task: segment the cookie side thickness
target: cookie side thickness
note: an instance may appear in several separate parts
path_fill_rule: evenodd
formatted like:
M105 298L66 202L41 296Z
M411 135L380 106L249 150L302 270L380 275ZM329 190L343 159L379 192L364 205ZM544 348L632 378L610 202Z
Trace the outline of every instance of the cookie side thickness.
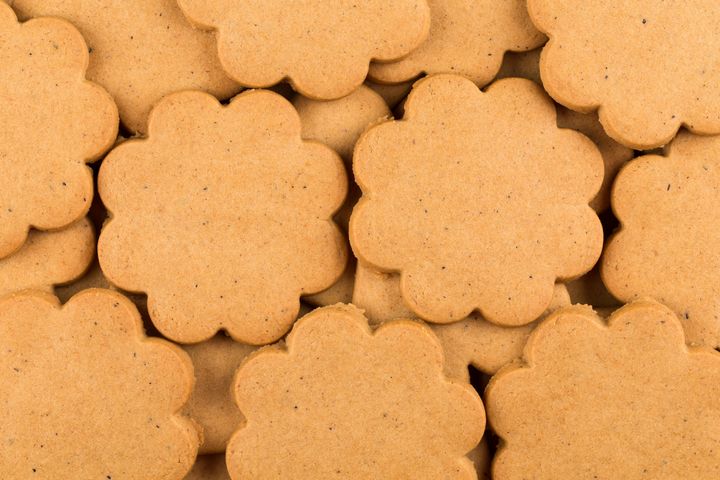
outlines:
M320 309L298 321L287 340L287 349L268 347L257 352L247 359L236 375L236 400L248 418L246 427L238 431L231 440L226 456L232 478L268 478L274 475L289 475L293 478L313 478L345 472L357 478L374 478L378 475L401 475L409 471L428 476L450 478L476 478L472 463L463 455L479 442L483 428L482 403L471 387L449 382L441 373L442 352L432 333L419 323L398 320L371 333L362 314L355 307L339 305ZM259 442L271 444L260 447L264 452L276 450L272 466L264 463L268 455L256 456ZM272 441L273 434L265 429L272 427L280 422L285 442ZM416 410L423 412L422 419L414 417L407 401L420 403ZM272 375L283 375L290 382L278 389ZM369 371L361 374L344 375L364 364ZM312 454L320 450L336 452L319 460ZM465 418L464 428L456 431L458 418ZM430 420L431 437L422 425ZM400 444L404 446L399 452L386 450ZM449 405L455 405L455 415L447 411ZM304 434L296 436L287 433L295 430ZM276 462L291 457L291 463ZM293 440L301 437L304 441L294 444ZM353 431L367 432L358 437ZM421 399L412 393L422 391ZM364 425L359 431L354 424Z
M147 292L150 317L163 334L185 344L206 340L222 328L241 343L267 344L282 336L296 318L300 295L324 290L340 277L347 258L342 235L330 218L343 202L347 184L342 160L326 146L301 139L298 115L285 99L268 91L248 91L237 96L226 108L205 93L187 92L167 96L150 115L148 140L129 141L116 148L103 163L98 182L101 196L113 216L101 233L98 249L102 269L113 283L126 290ZM158 273L158 267L174 273L172 283ZM153 251L127 247L132 244L154 245ZM299 257L288 245L304 245Z
M37 293L14 294L0 301L3 353L0 360L11 378L3 383L14 388L0 389L1 403L13 406L12 416L3 420L4 434L15 440L7 448L11 462L0 461L0 471L4 478L36 478L124 476L139 479L181 479L192 465L199 441L198 434L191 422L178 416L177 412L189 396L193 385L192 365L183 351L168 342L145 337L139 315L133 304L120 294L100 289L91 289L79 293L63 306L52 295Z

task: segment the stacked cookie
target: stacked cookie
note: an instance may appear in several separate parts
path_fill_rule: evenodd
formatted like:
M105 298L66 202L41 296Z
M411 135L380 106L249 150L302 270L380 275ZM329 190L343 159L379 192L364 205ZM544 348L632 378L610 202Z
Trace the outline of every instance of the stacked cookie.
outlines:
M712 0L591 1L579 6L570 0L394 0L285 2L274 0L12 0L0 5L0 332L0 479L499 479L720 479L720 305L720 225L714 214L720 200L720 13Z

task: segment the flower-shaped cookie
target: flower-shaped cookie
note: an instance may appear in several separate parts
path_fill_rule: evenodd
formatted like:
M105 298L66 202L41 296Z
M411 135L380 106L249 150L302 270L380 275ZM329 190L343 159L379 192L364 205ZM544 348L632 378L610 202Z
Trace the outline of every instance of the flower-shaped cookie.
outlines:
M234 435L228 446L227 463L232 478L351 478L355 479L412 478L476 479L472 463L465 456L482 438L485 420L482 402L470 385L449 382L442 373L442 350L431 331L419 323L405 320L387 323L373 333L360 311L350 306L334 306L317 310L297 322L287 339L287 349L272 347L261 350L246 360L236 375L235 394L239 406L247 418L247 424Z
M95 251L95 236L92 225L86 217L61 230L44 232L30 231L27 240L19 250L10 256L0 259L0 296L27 289L33 289L52 292L54 285L70 282L81 276L87 269L93 259Z
M86 479L181 480L190 469L200 440L194 425L177 413L189 396L193 385L192 367L189 358L179 349L168 342L145 337L139 314L131 302L121 295L107 290L91 289L78 294L61 307L55 297L45 293L29 293L12 295L0 301L0 442L0 479Z
M68 20L78 27L88 43L90 58L87 77L107 88L117 103L123 124L133 132L146 133L148 115L153 105L165 95L182 90L201 89L221 98L229 98L241 88L225 74L217 57L212 34L194 29L181 12L175 0L130 0L114 1L92 0L13 0L11 3L21 17L54 16Z
M505 51L524 51L539 47L547 38L537 30L528 17L526 0L506 0L499 2L495 0L428 0L431 12L431 24L428 37L420 46L406 57L396 62L371 65L369 74L376 82L397 83L413 79L421 74L450 73L462 75L481 86L489 83L499 71Z
M224 335L220 334L207 341L183 347L192 360L196 379L194 391L184 410L185 414L193 419L202 427L203 439L199 452L200 454L223 453L230 436L246 421L232 399L231 388L236 371L244 359L258 347L252 346L236 342Z
M425 0L367 0L359 2L355 0L308 0L291 4L284 0L178 0L180 7L190 19L202 27L216 30L220 61L228 73L241 84L252 87L267 87L287 78L296 90L308 97L319 99L332 99L347 95L363 83L371 60L390 61L404 57L420 44L427 36L430 25L430 10Z
M614 296L625 302L645 296L650 296L668 305L680 318L689 342L720 348L720 228L720 137L701 137L682 132L669 146L666 157L651 155L638 158L626 166L617 177L612 196L613 208L621 224L619 232L611 238L603 255L601 272L605 285Z
M88 60L88 51L81 35L73 26L63 20L44 18L19 23L10 7L0 2L0 96L2 103L0 110L0 248L0 259L22 247L31 226L44 230L62 228L83 217L89 208L93 195L92 173L86 164L97 158L113 144L117 131L117 110L110 96L98 86L85 80L84 76Z
M538 318L550 303L556 279L568 279L588 271L598 258L602 244L602 230L599 220L588 204L601 185L603 169L601 154L590 140L575 131L556 128L555 107L535 83L521 79L506 79L494 84L484 94L469 80L454 75L437 75L418 81L406 102L404 120L383 123L368 130L355 147L354 172L364 196L351 215L350 240L357 258L379 271L400 272L403 300L419 317L439 324L465 319L473 310L479 310L484 318L494 323L511 326L524 325Z
M720 355L710 349L687 349L678 318L668 308L653 302L643 301L626 306L613 314L606 324L587 307L569 307L550 316L532 334L524 354L526 365L516 364L502 370L491 380L486 392L488 420L502 440L493 464L493 478L497 480L527 479L530 471L532 479L720 479L720 397L716 394L720 379Z
M545 88L558 102L570 108L586 113L598 109L601 123L611 137L632 148L651 149L668 143L682 125L698 134L719 134L720 130L720 51L717 44L717 32L720 14L716 0L689 0L682 2L653 0L584 2L579 9L577 0L528 0L529 14L537 27L550 37L541 58L541 73Z
M270 343L284 334L296 318L301 294L318 292L332 285L340 276L347 261L346 241L331 219L344 200L347 180L341 159L328 146L301 140L298 115L286 99L267 91L250 91L236 96L227 107L202 92L183 92L167 96L150 114L148 140L129 140L113 150L103 162L98 181L100 195L112 216L101 232L98 249L101 267L110 281L122 289L148 293L148 310L155 326L167 337L180 342L193 343L208 339L223 328L236 340L253 344Z

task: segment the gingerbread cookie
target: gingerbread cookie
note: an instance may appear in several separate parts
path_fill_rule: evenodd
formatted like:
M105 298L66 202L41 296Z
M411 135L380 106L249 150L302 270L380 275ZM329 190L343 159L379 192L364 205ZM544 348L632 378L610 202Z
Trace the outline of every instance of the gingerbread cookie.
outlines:
M668 143L682 125L699 134L716 134L720 133L720 54L717 43L718 35L688 34L692 32L715 32L720 21L720 11L715 0L692 0L682 3L653 0L630 2L586 2L581 9L575 0L528 0L529 14L537 26L551 38L542 54L541 69L544 86L552 97L565 106L585 113L599 109L600 120L608 135L627 146L638 149L651 149Z
M287 332L298 314L300 296L324 290L338 280L346 263L345 239L331 219L344 200L346 181L342 160L326 146L301 139L298 115L285 99L269 91L248 91L234 98L227 107L202 92L184 92L167 96L150 114L148 139L127 141L113 150L103 163L98 180L100 195L112 215L100 234L98 251L101 267L110 281L125 290L147 292L149 312L154 324L167 337L185 344L207 340L223 328L237 341L254 344L270 343Z
M393 109L405 99L411 90L413 85L414 81L405 82L391 85L380 84L367 80L364 84L377 93L383 98L390 109Z
M720 477L720 398L716 394L720 378L720 355L711 349L687 348L680 323L670 310L656 302L640 301L620 309L605 323L588 308L572 307L558 311L543 322L532 335L524 353L524 363L508 366L491 379L485 394L490 424L502 440L493 464L493 479L544 479L711 479Z
M505 326L520 326L537 319L549 305L556 279L569 279L589 271L599 256L603 239L601 223L588 204L602 183L602 157L593 142L575 131L557 128L554 106L537 85L524 79L504 79L482 92L469 80L453 75L434 75L418 82L407 99L404 120L383 123L368 130L355 147L354 174L364 196L354 209L350 224L350 241L358 259L380 271L401 273L402 297L417 316L436 323L459 321L477 309L488 321Z
M226 71L241 84L250 87L266 87L288 79L295 89L307 97L319 99L335 99L349 94L363 83L368 71L370 61L390 61L404 57L426 39L430 24L430 12L426 0L366 0L362 2L347 0L324 1L312 0L294 4L289 9L286 0L251 0L240 2L233 0L178 0L180 7L191 20L201 27L216 30L220 60Z
M701 137L682 132L669 146L666 156L650 155L638 158L627 165L617 177L613 191L613 208L621 224L620 230L610 239L603 256L601 273L606 286L614 296L625 302L645 296L650 296L668 305L680 317L688 342L720 348L720 232L717 228L719 215L717 207L720 203L720 137Z
M217 454L215 455L202 455L198 456L192 469L185 478L184 480L231 480L226 467L224 454Z
M476 475L471 461L465 456L481 439L485 427L482 401L470 386L448 381L442 373L442 350L430 330L418 322L400 321L385 324L373 333L360 311L350 305L322 308L298 321L287 338L287 348L268 347L249 357L237 373L235 388L236 401L248 420L246 426L235 434L228 445L227 464L232 478L349 478L360 479L416 477L421 478L473 479Z
M193 383L192 366L188 357L179 349L164 340L146 338L137 309L122 295L107 290L93 289L78 294L62 307L54 296L38 292L11 295L0 300L0 406L0 441L3 453L0 457L0 479L88 479L181 480L191 468L199 443L198 433L193 424L176 413L189 397Z
M81 35L73 26L63 20L44 18L19 23L10 7L0 1L0 96L4 105L0 110L0 241L0 258L10 255L24 244L31 226L41 230L49 230L65 227L82 218L88 210L93 196L92 174L86 163L94 161L113 144L117 131L117 110L110 96L102 88L84 79L88 58L87 48Z
M44 232L32 230L29 234L27 240L19 250L8 257L0 259L0 296L29 289L52 292L55 285L70 282L81 276L92 261L95 250L95 236L92 225L86 217L61 230Z
M611 295L605 286L601 278L599 265L596 265L590 272L572 281L567 283L567 288L572 304L577 304L590 305L595 309L598 314L598 308L616 308L621 306L621 302Z
M212 34L196 30L184 17L174 0L124 0L120 2L97 0L13 0L12 4L21 17L54 16L67 19L77 26L86 39L90 52L88 78L104 86L116 100L123 124L133 132L146 133L148 115L153 105L166 95L180 90L197 89L207 91L221 98L228 98L240 89L224 72L217 57Z
M372 79L384 83L398 83L413 79L422 74L451 73L465 76L480 86L487 84L494 78L500 68L505 51L524 51L533 49L545 42L546 37L535 28L528 16L525 0L507 0L500 2L493 0L428 0L431 12L431 24L428 37L420 46L406 57L396 62L371 65L369 74Z
M231 393L232 382L236 371L244 359L257 348L237 342L220 333L208 341L182 347L190 355L194 368L196 381L193 393L183 412L199 424L203 431L203 441L199 449L199 454L221 453L225 451L226 444L232 434L245 423L245 419L232 400Z
M608 209L610 204L610 192L614 178L622 166L634 157L633 150L620 144L608 136L601 125L596 112L585 114L570 110L557 104L557 125L561 128L568 128L576 130L590 138L597 146L603 158L604 168L603 182L595 198L590 202L590 206L598 212L602 212ZM497 78L517 77L526 78L542 84L540 77L539 63L541 48L528 52L507 54Z

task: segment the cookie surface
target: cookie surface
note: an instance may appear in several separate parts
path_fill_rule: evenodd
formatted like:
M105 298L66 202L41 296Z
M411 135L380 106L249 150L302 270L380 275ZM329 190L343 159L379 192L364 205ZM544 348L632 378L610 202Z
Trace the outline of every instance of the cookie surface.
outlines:
M643 0L630 2L606 0L593 2L578 9L575 0L528 0L528 9L533 22L551 38L542 53L541 72L545 89L560 103L577 111L588 112L599 108L600 120L608 134L619 142L636 149L651 149L668 143L682 125L699 134L720 134L720 70L716 67L720 59L720 38L716 35L689 35L689 27L694 32L715 32L720 21L720 12L714 0L669 1Z
M430 23L430 11L426 0L368 0L361 2L350 0L310 0L293 4L291 9L285 0L247 0L240 2L233 0L178 0L180 7L191 20L202 27L216 30L220 60L226 71L241 84L250 87L267 87L287 78L297 91L310 98L333 99L347 95L363 83L371 60L388 61L405 57L427 37Z
M176 414L190 394L193 384L192 365L182 351L168 342L145 337L138 312L129 300L119 294L105 290L91 289L78 294L61 307L55 297L42 293L15 294L0 300L0 406L0 441L4 447L0 459L0 477L9 479L116 478L181 480L191 467L200 441L192 423Z
M228 444L227 463L232 478L285 478L304 479L350 477L358 479L415 477L424 478L475 479L476 475L471 461L465 456L481 439L484 429L484 414L481 400L470 386L448 381L442 373L442 350L430 330L416 322L400 321L387 324L372 332L360 311L350 306L334 306L317 310L297 322L287 338L287 348L269 347L256 353L245 362L236 376L235 395L239 406L248 419L246 426L238 431Z
M196 381L192 396L182 411L202 427L203 441L199 450L200 455L224 452L227 443L232 434L245 423L245 419L234 402L231 393L234 374L244 359L257 348L234 341L223 334L219 334L207 341L182 347L192 360Z
M431 13L431 24L428 38L415 50L406 57L396 62L371 64L369 75L374 80L385 83L398 83L413 79L421 74L450 73L461 75L481 86L490 82L500 68L505 51L519 51L530 50L542 44L547 39L535 27L529 19L525 0L508 0L500 2L493 0L428 0Z
M208 339L222 328L238 341L254 344L270 343L284 334L297 316L300 296L324 290L338 280L346 263L345 239L331 219L345 198L346 180L342 161L328 146L301 140L299 116L285 99L269 91L248 91L234 98L228 106L201 92L184 92L167 96L150 115L148 140L129 140L112 151L104 161L98 179L99 192L112 217L101 232L98 249L101 268L111 282L128 291L140 291L148 294L148 310L155 326L167 337L186 344Z
M456 75L435 75L417 82L407 101L403 120L379 124L366 132L355 148L354 172L364 196L354 209L350 224L350 242L358 259L380 271L401 273L402 299L418 317L437 323L459 321L477 309L489 322L516 327L537 319L550 303L556 279L568 279L588 271L599 257L602 241L602 226L588 203L601 185L603 166L599 151L591 141L577 132L557 128L553 104L532 81L505 78L482 92L471 82Z
M29 289L52 292L55 285L71 282L81 276L91 263L95 252L95 236L92 225L86 217L61 230L44 232L35 230L30 232L26 241L20 249L10 256L0 259L0 297L11 293Z
M178 91L194 89L204 90L222 99L231 97L240 87L225 74L218 59L212 34L194 29L181 12L174 0L124 0L120 2L97 0L12 0L12 4L21 17L52 16L63 18L73 23L85 37L91 53L87 76L107 89L117 102L123 124L132 132L144 134L147 130L147 118L151 109L163 96Z
M606 323L585 307L572 307L558 311L543 322L532 335L524 353L525 364L506 367L491 380L486 390L488 420L503 441L493 461L493 478L499 480L524 479L530 471L534 479L578 479L717 478L720 472L720 398L715 394L720 377L720 355L710 349L687 349L678 318L667 308L654 302L642 301L627 306L614 313Z
M717 206L720 202L720 138L696 136L682 132L669 146L666 156L648 155L635 159L620 172L613 190L613 208L622 228L609 240L603 255L601 272L605 285L614 296L625 302L646 296L652 297L672 308L681 320L688 342L720 348L720 233L716 227L720 220Z
M93 181L91 171L85 164L96 159L113 144L117 131L117 108L104 89L84 79L88 60L87 48L80 33L69 23L58 19L42 18L19 24L13 11L4 3L0 3L0 97L4 100L0 112L0 190L0 258L8 256L20 248L25 241L31 226L41 230L60 229L82 218L88 210L93 197Z
M231 480L226 467L224 454L218 454L216 455L200 455L198 456L192 469L184 479L185 480Z

